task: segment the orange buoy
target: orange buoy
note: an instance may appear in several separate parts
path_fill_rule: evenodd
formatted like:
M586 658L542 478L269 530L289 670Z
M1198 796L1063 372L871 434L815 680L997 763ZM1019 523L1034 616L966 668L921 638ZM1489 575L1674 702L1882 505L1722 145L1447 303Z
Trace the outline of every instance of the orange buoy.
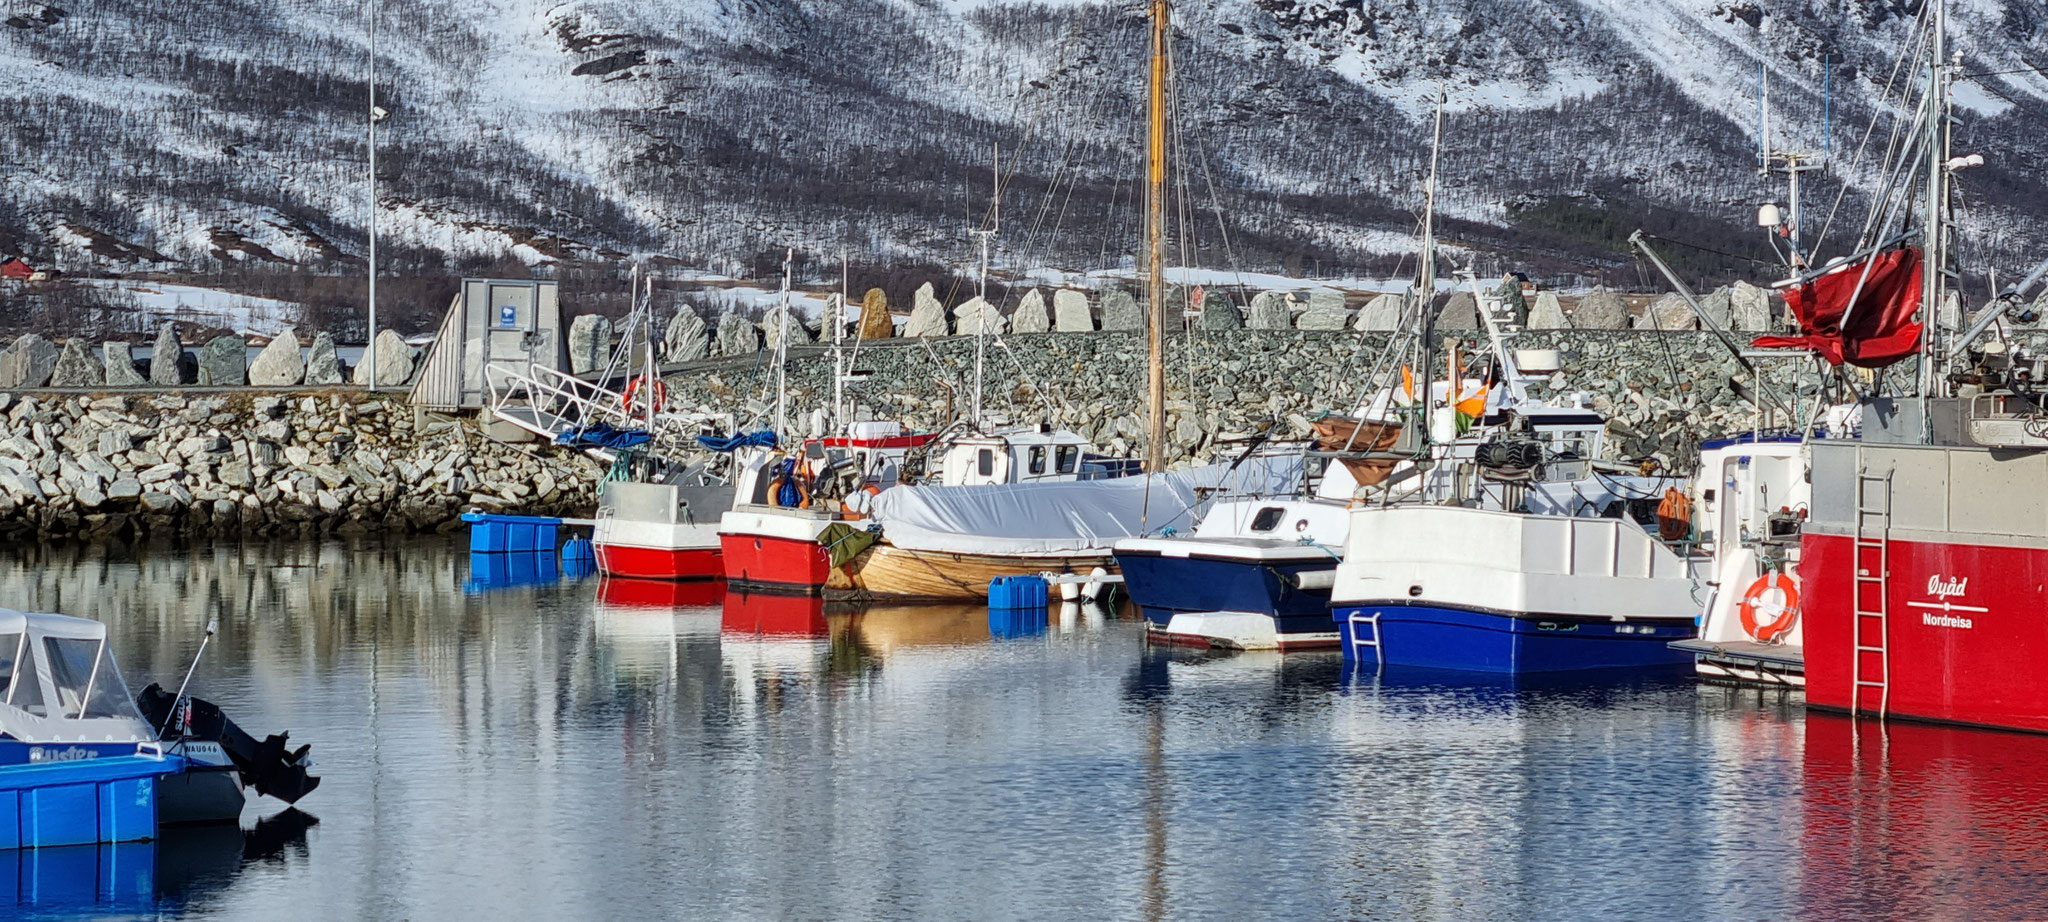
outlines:
M1795 581L1787 574L1781 572L1763 575L1750 585L1739 606L1739 617L1744 630L1759 642L1770 643L1783 637L1796 623L1800 614L1798 593ZM1759 610L1773 616L1766 622L1759 624ZM1774 591L1780 595L1778 601L1767 601L1765 597Z

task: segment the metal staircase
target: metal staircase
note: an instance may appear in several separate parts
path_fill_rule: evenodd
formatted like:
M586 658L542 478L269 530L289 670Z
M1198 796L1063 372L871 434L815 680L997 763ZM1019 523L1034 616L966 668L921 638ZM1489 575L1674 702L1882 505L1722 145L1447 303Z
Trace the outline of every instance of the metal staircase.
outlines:
M1852 663L1851 714L1873 713L1882 721L1888 710L1890 677L1888 600L1889 556L1889 537L1892 513L1892 471L1877 475L1859 467L1856 485L1856 518L1853 538L1854 580L1852 591ZM1877 699L1874 709L1866 703L1872 691ZM1867 669L1866 661L1874 660Z
M644 450L654 456L679 457L695 449L694 438L714 419L696 414L648 413L644 399L629 407L623 394L571 374L544 366L530 365L525 368L496 364L486 366L485 379L489 393L487 411L496 419L554 442L562 434L599 422L618 428L646 430L652 435ZM583 449L588 455L608 463L617 458L610 449L592 447Z

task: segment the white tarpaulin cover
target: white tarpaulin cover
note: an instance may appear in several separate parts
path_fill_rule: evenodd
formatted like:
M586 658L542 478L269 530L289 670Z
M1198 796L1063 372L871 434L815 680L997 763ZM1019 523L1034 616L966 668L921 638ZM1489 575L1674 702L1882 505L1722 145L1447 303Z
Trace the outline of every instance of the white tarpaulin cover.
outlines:
M1297 456L1250 458L1231 473L1226 463L1162 474L1089 481L970 486L900 486L885 490L874 499L873 514L889 544L905 549L936 552L1021 556L1108 550L1119 539L1158 532L1170 527L1184 532L1191 530L1205 502L1197 489L1210 488L1235 493L1285 494L1300 485L1302 459Z

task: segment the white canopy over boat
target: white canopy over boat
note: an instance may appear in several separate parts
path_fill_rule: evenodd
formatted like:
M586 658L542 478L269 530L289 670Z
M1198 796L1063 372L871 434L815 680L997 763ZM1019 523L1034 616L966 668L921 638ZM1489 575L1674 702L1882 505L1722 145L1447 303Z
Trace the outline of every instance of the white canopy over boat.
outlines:
M909 550L1001 556L1031 556L1107 550L1119 539L1170 529L1191 530L1213 492L1274 494L1293 491L1301 481L1303 459L1293 455L1249 458L1233 471L1228 463L1159 474L1091 481L969 486L898 486L875 497L873 515L890 544Z
M0 608L0 736L30 742L145 742L156 737L142 719L106 644L107 630L102 622L47 613L27 613Z

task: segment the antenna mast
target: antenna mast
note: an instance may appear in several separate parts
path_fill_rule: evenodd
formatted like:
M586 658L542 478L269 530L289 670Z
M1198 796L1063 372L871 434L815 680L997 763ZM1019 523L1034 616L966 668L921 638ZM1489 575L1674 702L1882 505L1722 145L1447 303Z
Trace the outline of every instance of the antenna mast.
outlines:
M1925 339L1919 358L1919 393L1924 396L1935 396L1940 352L1944 345L1939 326L1946 292L1944 275L1948 269L1946 215L1948 192L1948 98L1945 0L1936 0L1930 11L1929 65L1924 145L1927 168L1923 223L1925 251L1923 265L1922 317L1926 318L1922 334ZM1923 412L1923 428L1928 424Z
M1152 44L1147 163L1148 196L1147 207L1147 331L1148 335L1147 442L1146 469L1149 474L1162 471L1165 465L1164 366L1164 330L1166 319L1166 287L1164 275L1166 256L1166 139L1168 60L1167 55L1170 36L1170 6L1168 0L1151 0Z
M774 409L774 428L779 442L786 427L786 406L787 398L786 375L792 277L793 248L788 248L785 253L777 330L776 357L776 399Z

